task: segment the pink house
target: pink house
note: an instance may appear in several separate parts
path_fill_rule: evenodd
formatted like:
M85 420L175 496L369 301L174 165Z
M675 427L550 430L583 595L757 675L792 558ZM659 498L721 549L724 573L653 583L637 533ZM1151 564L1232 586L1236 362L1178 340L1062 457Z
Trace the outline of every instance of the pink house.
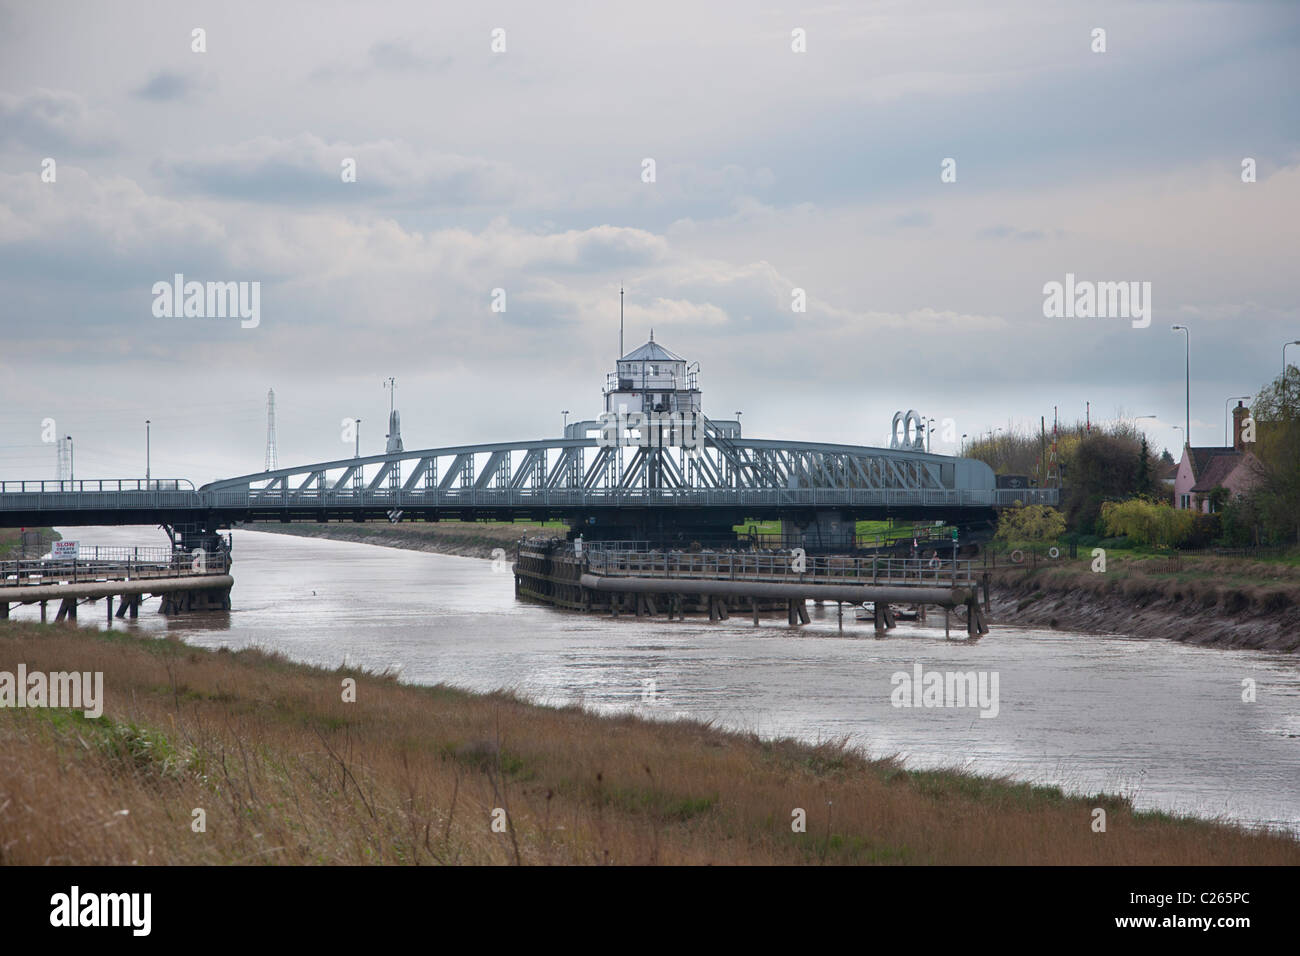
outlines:
M1195 447L1185 446L1174 483L1174 507L1181 509L1193 508L1207 514L1212 512L1209 494L1215 487L1223 487L1234 497L1246 493L1256 481L1256 457L1246 449L1242 439L1243 423L1250 413L1240 402L1233 412L1234 447Z

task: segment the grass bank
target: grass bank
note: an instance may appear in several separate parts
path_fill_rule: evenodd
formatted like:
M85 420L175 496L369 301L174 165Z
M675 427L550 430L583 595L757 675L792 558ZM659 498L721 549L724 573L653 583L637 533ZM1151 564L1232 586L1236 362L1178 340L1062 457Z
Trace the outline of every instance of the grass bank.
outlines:
M1104 573L1092 571L1092 559L1041 561L1036 567L1016 568L1000 566L994 573L992 593L994 618L1000 622L1099 632L1121 632L1144 637L1161 637L1198 644L1293 652L1300 650L1300 565L1286 555L1276 560L1256 560L1208 555L1155 556L1109 550Z
M950 772L911 772L888 760L870 760L835 743L812 746L720 731L697 723L661 723L529 705L507 694L476 695L448 688L404 686L388 676L310 668L261 651L206 651L166 639L10 622L0 624L0 671L103 671L104 715L95 721L68 710L0 709L0 862L15 864L368 864L1298 864L1300 843L1288 836L1134 810L1122 796L1066 797L1057 790ZM1095 807L1107 810L1107 833L1091 830ZM344 702L342 688L348 678L356 681L355 703ZM793 813L806 812L806 832L792 831ZM196 810L204 811L204 832L195 832Z
M305 523L252 522L242 526L247 530L338 540L411 550L484 558L491 558L494 549L503 548L513 560L513 547L520 538L527 535L548 534L563 538L569 529L561 523L495 522L463 522L457 521L392 523L385 522L343 522L323 524Z
M29 538L37 538L28 547L29 557L38 558L49 549L50 543L61 539L61 535L51 527L21 529L15 528L0 528L0 560L14 560L22 557L23 529L28 533Z

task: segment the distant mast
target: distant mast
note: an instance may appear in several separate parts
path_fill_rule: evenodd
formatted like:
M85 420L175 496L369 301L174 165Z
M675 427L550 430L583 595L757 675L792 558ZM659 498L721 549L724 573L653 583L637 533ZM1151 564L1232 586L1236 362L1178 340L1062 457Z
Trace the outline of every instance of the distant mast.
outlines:
M273 388L268 390L267 403L267 435L264 471L278 470L278 457L276 437L275 410L275 397Z
M619 348L618 354L620 357L624 355L624 323L623 304L624 290L620 285L620 325Z
M390 392L390 411L386 449L386 453L393 454L404 450L400 432L400 414L395 407L395 378L391 377L383 384Z

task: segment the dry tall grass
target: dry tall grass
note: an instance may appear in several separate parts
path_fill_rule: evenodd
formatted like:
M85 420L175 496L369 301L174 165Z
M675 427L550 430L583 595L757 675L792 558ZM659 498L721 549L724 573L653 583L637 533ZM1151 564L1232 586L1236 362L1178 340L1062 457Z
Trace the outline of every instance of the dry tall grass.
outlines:
M208 652L178 643L55 626L0 624L0 670L104 671L106 705L99 721L56 710L0 710L0 859L7 863L642 864L907 863L940 864L1300 864L1300 843L1289 837L1132 811L1120 797L1064 798L1057 791L945 772L906 772L890 761L869 761L837 745L810 746L722 732L696 724L667 724L531 706L508 696L405 686L384 676L306 668L258 651ZM1108 810L1108 833L1090 829L1095 806ZM356 703L342 702L344 677L357 680ZM791 832L793 809L806 810L807 832ZM206 812L206 833L192 831L195 808ZM492 830L494 808L504 809L505 832Z

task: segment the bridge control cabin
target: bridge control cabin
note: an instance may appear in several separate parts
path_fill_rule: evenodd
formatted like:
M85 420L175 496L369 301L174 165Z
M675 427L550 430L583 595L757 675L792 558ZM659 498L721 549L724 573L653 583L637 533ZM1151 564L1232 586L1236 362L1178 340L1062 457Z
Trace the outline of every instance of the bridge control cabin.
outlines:
M603 393L604 412L616 414L655 413L702 414L702 394L699 384L699 362L690 362L655 341L653 329L646 343L617 359L615 371L608 373ZM711 420L711 425L722 438L741 438L740 421ZM570 424L565 437L583 437L599 429L599 421L587 420Z
M701 392L698 386L698 363L688 364L686 360L655 342L652 329L648 342L618 359L615 372L609 374L604 394L604 411L616 413L661 412L696 413L701 412Z

